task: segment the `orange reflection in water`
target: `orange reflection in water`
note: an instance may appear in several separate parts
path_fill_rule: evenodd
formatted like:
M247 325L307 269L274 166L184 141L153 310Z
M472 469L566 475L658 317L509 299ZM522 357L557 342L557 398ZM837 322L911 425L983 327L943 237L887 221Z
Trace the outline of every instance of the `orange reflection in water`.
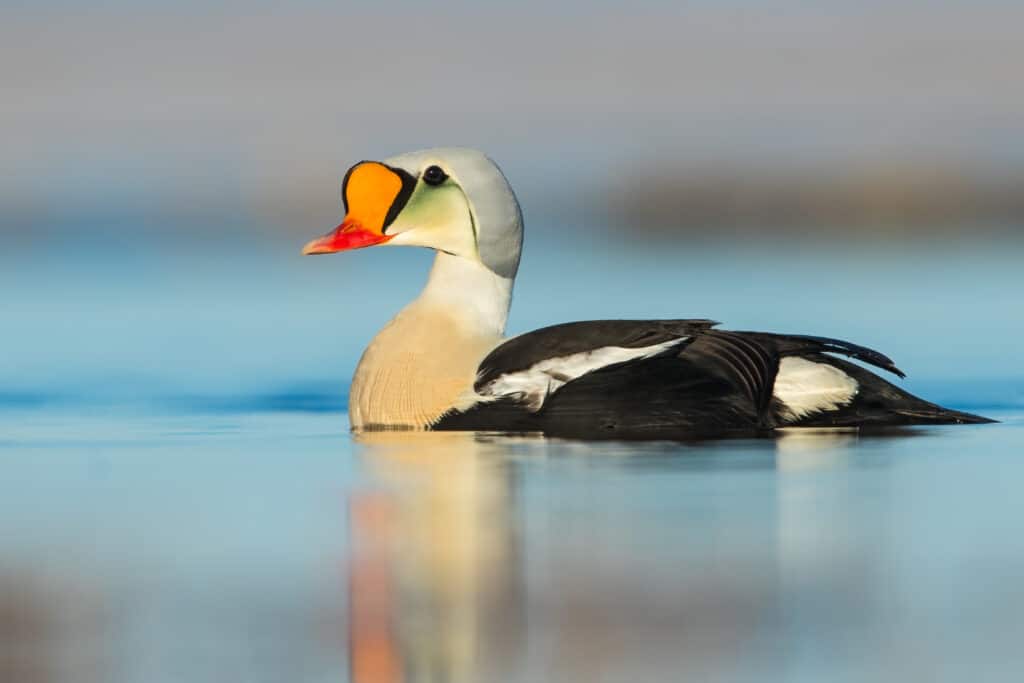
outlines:
M350 634L352 679L360 683L386 683L427 678L448 681L478 681L502 661L501 653L514 646L502 605L518 598L508 583L515 547L510 509L514 498L509 474L500 457L487 458L488 450L496 448L485 439L471 434L390 433L359 435L362 460L371 477L371 488L356 493L351 500Z
M390 522L393 510L387 497L369 493L354 497L350 504L350 520L353 545L360 550L353 556L349 576L349 606L351 673L354 681L378 681L382 683L395 683L403 680L399 650L391 628L390 617L393 613L394 589L387 555L375 543L375 539L388 537L391 527Z

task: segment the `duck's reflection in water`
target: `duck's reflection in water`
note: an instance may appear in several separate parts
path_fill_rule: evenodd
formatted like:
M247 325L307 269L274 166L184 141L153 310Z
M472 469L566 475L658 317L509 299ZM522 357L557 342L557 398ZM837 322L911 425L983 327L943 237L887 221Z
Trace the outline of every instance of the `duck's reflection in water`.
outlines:
M845 466L850 453L850 447L857 443L858 433L857 429L841 428L832 429L820 428L796 428L779 430L778 437L775 441L776 452L775 459L776 469L783 472L841 468Z
M406 681L606 681L708 679L709 672L736 679L787 666L780 639L826 610L848 604L835 596L864 597L866 588L847 568L862 567L868 554L860 515L851 515L858 491L844 484L858 435L848 432L802 432L770 439L698 444L596 444L451 433L371 433L357 437L364 478L351 500L350 657L353 680L362 683ZM816 602L809 607L799 599L810 587Z
M380 432L358 435L359 455L368 476L366 486L350 500L353 557L350 569L350 649L353 680L362 683L423 680L456 682L488 680L516 648L518 588L515 578L516 559L515 486L507 459L507 444L497 447L492 440L467 433L424 433Z

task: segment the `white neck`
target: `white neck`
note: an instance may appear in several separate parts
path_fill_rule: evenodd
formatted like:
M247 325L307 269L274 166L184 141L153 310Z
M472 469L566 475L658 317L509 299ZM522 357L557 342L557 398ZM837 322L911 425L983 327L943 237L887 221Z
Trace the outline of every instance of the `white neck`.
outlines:
M442 252L438 252L425 287L419 297L405 310L426 308L443 310L467 326L467 332L491 336L503 336L511 301L513 279L500 276L478 261Z

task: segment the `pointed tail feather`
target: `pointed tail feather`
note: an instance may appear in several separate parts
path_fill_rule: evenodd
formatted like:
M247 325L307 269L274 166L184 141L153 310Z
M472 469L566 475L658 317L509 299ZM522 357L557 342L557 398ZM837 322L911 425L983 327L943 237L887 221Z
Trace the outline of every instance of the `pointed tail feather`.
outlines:
M822 411L784 420L785 426L859 426L864 427L939 424L974 424L991 423L996 421L986 417L943 407L919 398L883 379L866 368L833 356L822 354L812 354L801 357L820 363L827 363L853 378L857 384L857 393L851 401L834 409Z

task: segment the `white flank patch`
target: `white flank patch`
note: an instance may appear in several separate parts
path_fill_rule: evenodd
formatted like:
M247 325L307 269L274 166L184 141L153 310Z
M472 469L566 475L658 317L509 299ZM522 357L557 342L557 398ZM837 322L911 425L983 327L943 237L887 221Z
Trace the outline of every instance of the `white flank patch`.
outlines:
M786 418L792 420L798 419L815 412L834 410L849 403L856 395L860 387L853 378L834 366L823 363L818 363L797 357L786 357L781 360L774 386L774 396L783 402L788 410Z
M612 346L595 349L591 351L543 360L524 370L502 375L485 385L480 391L481 395L494 398L506 396L513 396L526 402L529 410L533 412L539 411L548 396L567 383L586 374L610 365L654 356L687 341L688 337L681 337L648 347L632 348Z

